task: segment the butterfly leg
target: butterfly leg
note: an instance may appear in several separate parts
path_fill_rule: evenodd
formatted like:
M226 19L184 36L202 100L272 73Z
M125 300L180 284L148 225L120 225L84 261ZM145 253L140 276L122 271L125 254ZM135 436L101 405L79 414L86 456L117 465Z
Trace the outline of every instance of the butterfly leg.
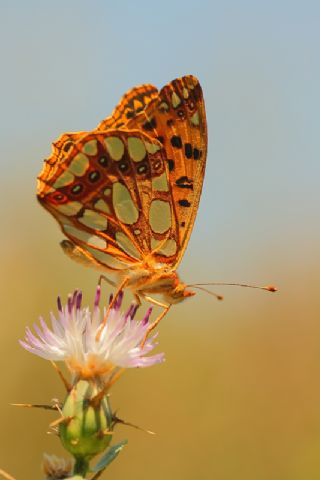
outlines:
M112 308L114 307L115 303L116 302L120 292L124 289L129 280L129 277L125 277L118 287L112 299L109 304L108 308L103 321L103 326L105 325L109 314Z
M145 300L153 304L161 307L164 309L160 315L158 316L154 322L150 324L141 343L140 347L143 348L144 345L149 335L157 326L164 317L168 312L171 307L171 305L167 305L156 300L151 297L144 295L142 295Z
M138 306L141 306L141 300L138 294L135 294L134 297L136 301Z
M108 317L111 310L113 308L118 297L120 292L121 292L128 282L129 281L129 277L125 277L117 289L111 301L110 302L107 310L102 323L101 324L96 336L96 340L98 341L100 337L101 333L107 322Z

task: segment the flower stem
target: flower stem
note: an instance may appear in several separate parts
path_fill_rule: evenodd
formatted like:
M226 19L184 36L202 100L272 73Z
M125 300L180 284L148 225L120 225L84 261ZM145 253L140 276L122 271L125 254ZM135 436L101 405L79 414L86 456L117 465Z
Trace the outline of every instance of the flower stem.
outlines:
M75 462L74 468L74 472L72 472L76 475L81 475L84 479L89 469L89 462L87 458L83 457L76 457Z

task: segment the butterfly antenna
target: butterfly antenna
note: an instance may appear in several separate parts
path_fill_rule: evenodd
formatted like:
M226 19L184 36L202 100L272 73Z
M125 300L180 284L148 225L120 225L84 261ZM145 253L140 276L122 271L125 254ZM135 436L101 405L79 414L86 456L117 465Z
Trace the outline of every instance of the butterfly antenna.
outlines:
M187 286L197 288L205 286L236 286L240 287L251 288L269 291L270 292L275 292L278 290L274 285L270 285L262 286L248 284L240 283L235 283L216 282L212 282L208 283L202 283L190 285Z
M201 286L197 285L187 285L197 289L198 289L207 293L212 296L213 296L218 300L220 301L224 299L225 298L221 295L217 294L216 293L209 290Z

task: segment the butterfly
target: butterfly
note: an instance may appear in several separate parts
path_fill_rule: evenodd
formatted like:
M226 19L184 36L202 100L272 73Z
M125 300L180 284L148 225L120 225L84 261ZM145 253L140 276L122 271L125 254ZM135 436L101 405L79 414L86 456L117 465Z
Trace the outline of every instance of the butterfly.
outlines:
M61 241L61 246L68 256L85 265L97 268L103 272L116 274L118 290L129 287L139 302L142 298L165 308L164 315L172 304L178 303L195 294L180 280L177 270L190 238L199 204L205 170L207 151L207 126L203 93L198 80L191 74L172 81L160 90L149 84L134 87L125 94L110 116L103 120L92 132L64 133L53 143L52 154L45 160L43 169L38 178L37 197L42 206L54 216L68 240ZM162 294L164 303L153 299L154 294Z

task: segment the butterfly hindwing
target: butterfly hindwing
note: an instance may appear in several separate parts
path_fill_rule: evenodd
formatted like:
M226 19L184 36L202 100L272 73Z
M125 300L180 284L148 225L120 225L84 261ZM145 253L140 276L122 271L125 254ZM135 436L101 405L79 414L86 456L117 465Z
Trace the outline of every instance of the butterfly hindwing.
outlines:
M157 98L158 94L158 89L154 86L150 84L144 84L131 89L124 95L119 103L115 108L112 115L103 120L96 128L97 131L104 131L109 129L122 127L131 119L135 118L135 116L145 109L152 99ZM50 159L51 164L65 157L72 146L75 143L89 132L71 132L62 134L52 145L53 150Z
M158 89L154 86L150 84L145 84L133 88L124 95L119 103L115 108L111 116L106 118L97 126L96 130L103 131L113 128L119 128L124 127L129 120L135 118L140 112L144 110L151 100L158 97Z
M105 132L92 132L82 137L72 148L68 156L55 166L55 172L49 182L40 176L38 194L39 201L55 216L66 236L96 262L112 270L132 268L153 257L160 263L173 263L179 249L177 241L177 226L172 204L172 196L168 178L166 153L160 142L137 130L109 130Z

